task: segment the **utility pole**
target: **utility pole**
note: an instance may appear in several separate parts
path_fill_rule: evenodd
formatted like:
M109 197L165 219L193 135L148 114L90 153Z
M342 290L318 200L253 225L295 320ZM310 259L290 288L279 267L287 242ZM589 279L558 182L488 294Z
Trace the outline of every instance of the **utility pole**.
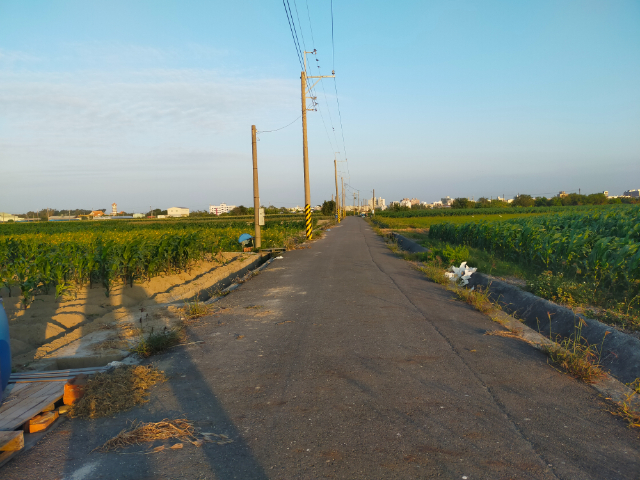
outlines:
M311 53L315 55L317 53L315 49L310 52L304 51L304 69L301 73L301 92L302 114L303 144L304 190L305 188L305 217L306 235L307 239L312 239L312 233L311 212L310 201L309 167L308 158L307 125L306 113L307 111L306 103L307 95L316 84L323 78L331 78L335 77L335 71L329 76L307 76L306 71L307 62L306 61L306 54ZM307 78L318 79L314 84L307 88ZM312 101L315 107L315 97L309 97ZM317 109L309 109L314 111Z
M335 184L336 192L335 200L337 220L339 224L341 220L340 215L341 217L341 214L339 204L339 193L338 189L337 170L337 161L334 157Z
M341 176L342 190L342 204L343 216L346 217L345 200L344 182L344 178L342 177Z
M257 153L256 130L255 124L251 126L252 142L253 170L253 185L254 207L254 227L255 231L254 244L254 248L261 248L260 216L260 202L259 195L258 174Z
M373 189L372 207L372 216L374 215L375 211L375 189Z
M361 208L360 210L361 205L359 197L359 190L358 193L358 214L360 214L360 212Z

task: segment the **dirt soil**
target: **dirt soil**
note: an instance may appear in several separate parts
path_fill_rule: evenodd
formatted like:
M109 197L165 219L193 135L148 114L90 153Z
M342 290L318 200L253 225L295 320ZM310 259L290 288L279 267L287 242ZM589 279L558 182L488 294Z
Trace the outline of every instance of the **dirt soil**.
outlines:
M159 276L148 281L126 285L119 285L112 289L110 296L106 296L104 287L95 285L91 289L87 286L56 300L55 295L38 295L25 311L21 306L18 287L13 288L10 296L7 288L0 290L9 322L13 366L15 370L30 369L69 368L52 365L45 360L55 357L78 355L78 341L92 334L94 338L90 347L96 354L115 354L119 351L127 351L133 339L137 338L142 331L160 330L174 325L181 320L180 304L167 305L205 293L210 296L220 289L220 282L256 259L255 254L244 254L237 252L222 253L218 261L203 262L193 267L190 272Z

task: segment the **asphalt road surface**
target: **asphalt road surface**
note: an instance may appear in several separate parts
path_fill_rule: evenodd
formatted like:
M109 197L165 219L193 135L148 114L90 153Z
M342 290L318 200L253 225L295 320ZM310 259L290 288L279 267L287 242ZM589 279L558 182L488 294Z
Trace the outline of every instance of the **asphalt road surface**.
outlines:
M596 391L549 366L544 355L517 339L483 335L501 327L460 301L394 255L362 219L351 217L305 249L287 252L284 257L216 304L221 310L189 327L190 340L205 342L176 349L152 360L169 374L170 381L153 389L149 404L100 421L69 420L45 437L41 443L0 469L1 479L323 479L596 479L640 479L640 436L607 411ZM123 454L89 453L128 425L127 420L155 421L182 416L194 421L204 431L227 434L235 441L227 445L206 444L148 454L151 446L175 444L175 440L128 448Z

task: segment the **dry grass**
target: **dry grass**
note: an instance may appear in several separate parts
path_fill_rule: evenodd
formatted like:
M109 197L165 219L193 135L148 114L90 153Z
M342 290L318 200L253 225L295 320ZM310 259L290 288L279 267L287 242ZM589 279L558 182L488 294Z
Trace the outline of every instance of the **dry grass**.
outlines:
M164 419L163 421L146 423L134 422L129 430L124 430L101 446L95 450L105 452L113 451L131 446L159 440L166 440L175 438L192 444L199 448L206 442L222 445L228 444L234 442L227 435L211 433L198 433L192 422L185 419L180 419L172 420ZM157 446L150 453L155 453L164 450L165 446ZM182 442L169 447L172 449L179 449L183 447Z
M130 409L136 405L148 402L148 389L154 385L166 381L164 373L151 366L123 366L109 372L99 373L87 382L84 396L74 405L69 413L70 417L91 418L97 418L112 415L118 412Z
M509 338L523 339L522 336L523 332L520 330L511 329L507 330L498 330L488 331L483 335L497 336Z
M630 428L640 428L640 378L638 378L633 382L626 385L631 388L633 392L628 395L624 402L614 404L615 408L609 412L624 419L628 424Z
M127 342L120 338L111 338L113 339L108 339L96 344L92 347L95 351L116 350L122 349L126 349L128 346Z
M490 300L488 291L483 292L478 288L473 290L462 287L456 286L457 287L450 290L454 290L458 298L473 306L477 310L485 314L487 314L499 308L494 304ZM448 282L449 280L444 277Z
M107 452L158 440L165 440L173 438L182 439L198 446L202 445L196 436L196 430L192 423L185 419L181 419L171 420L165 419L161 422L149 423L134 422L129 430L123 430L116 436L112 438L96 450L103 452Z

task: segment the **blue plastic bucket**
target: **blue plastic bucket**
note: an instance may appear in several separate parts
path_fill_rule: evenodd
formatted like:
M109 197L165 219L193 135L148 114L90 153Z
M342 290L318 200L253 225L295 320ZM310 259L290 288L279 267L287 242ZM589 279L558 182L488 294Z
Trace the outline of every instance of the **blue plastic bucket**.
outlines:
M9 330L8 319L5 312L1 297L0 299L0 401L2 400L4 391L7 385L11 371L11 357L9 337Z

